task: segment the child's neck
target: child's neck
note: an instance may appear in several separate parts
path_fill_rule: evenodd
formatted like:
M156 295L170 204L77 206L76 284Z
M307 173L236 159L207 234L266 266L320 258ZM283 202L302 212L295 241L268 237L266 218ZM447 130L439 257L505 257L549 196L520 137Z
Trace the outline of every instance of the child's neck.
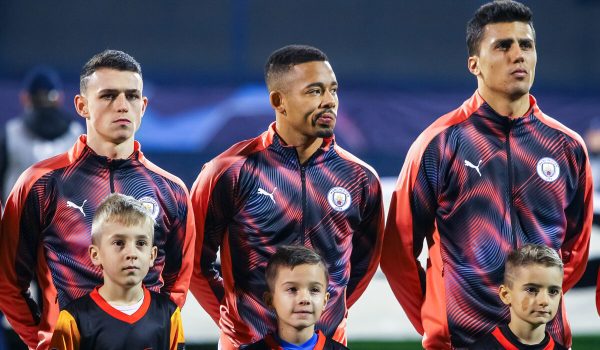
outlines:
M285 326L279 325L278 330L278 336L283 340L287 342L292 344L299 345L306 343L314 334L314 325L301 329L297 329L289 326Z
M518 339L522 344L529 345L533 345L540 344L544 340L545 336L545 324L535 326L530 324L523 321L513 321L514 317L508 325L512 332Z
M136 303L140 301L143 297L143 288L141 283L137 285L128 288L118 285L113 284L105 280L105 284L99 288L98 292L106 301L112 304L119 305L131 305Z

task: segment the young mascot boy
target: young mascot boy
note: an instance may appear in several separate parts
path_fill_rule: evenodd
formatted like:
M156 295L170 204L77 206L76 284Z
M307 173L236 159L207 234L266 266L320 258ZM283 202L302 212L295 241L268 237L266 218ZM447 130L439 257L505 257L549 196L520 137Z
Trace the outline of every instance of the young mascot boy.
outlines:
M157 255L157 248L153 243L155 222L150 213L141 202L132 197L116 193L108 196L99 206L92 221L92 244L88 249L93 264L102 268L104 284L95 288L92 292L72 302L60 313L50 346L50 350L123 349L184 349L184 338L179 307L167 296L152 292L145 288L142 283Z
M241 349L250 350L341 350L348 348L325 336L320 330L315 332L315 326L327 304L329 298L328 287L329 276L327 267L322 257L312 250L303 246L280 246L270 259L267 265L265 274L268 290L265 294L265 302L277 315L277 335L268 334L265 338Z
M522 349L542 349L547 350L556 349L561 350L566 348L555 342L546 329L546 324L555 317L561 301L563 276L563 263L556 251L544 245L527 244L519 249L510 253L505 266L504 282L499 289L499 294L503 303L509 306L510 312L510 324L496 327L492 332L482 338L469 348L475 350L484 349L488 350L503 349L515 350Z

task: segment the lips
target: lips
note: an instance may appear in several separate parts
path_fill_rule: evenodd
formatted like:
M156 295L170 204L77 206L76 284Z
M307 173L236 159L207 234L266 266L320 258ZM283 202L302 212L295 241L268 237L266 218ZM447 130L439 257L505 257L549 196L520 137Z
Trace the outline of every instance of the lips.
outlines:
M131 270L139 270L139 268L135 266L126 266L128 267L124 267L122 270L126 271Z
M122 118L115 120L114 123L121 124L131 124L131 121L129 119L125 118Z
M336 119L336 115L333 111L329 110L326 110L316 115L316 121L323 123L327 123L327 124L331 123Z
M523 78L527 76L528 74L527 70L520 68L518 69L516 69L511 72L511 75L521 78Z

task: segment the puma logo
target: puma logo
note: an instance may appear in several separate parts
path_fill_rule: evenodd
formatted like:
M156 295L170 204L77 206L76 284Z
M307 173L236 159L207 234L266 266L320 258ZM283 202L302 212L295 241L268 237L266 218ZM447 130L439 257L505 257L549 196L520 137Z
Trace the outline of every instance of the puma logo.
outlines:
M467 160L466 159L464 165L471 168L475 169L481 178L481 173L479 168L482 162L482 160L479 160L479 162L477 166L474 165L474 164Z
M259 188L257 193L261 195L264 195L269 197L273 202L274 203L276 203L274 199L274 192L276 191L277 187L275 187L272 193L270 193L265 190L261 188Z
M87 201L87 200L88 199L84 200L81 206L79 206L70 201L67 201L67 207L78 209L83 215L85 218L86 216L86 215L83 209L83 207Z

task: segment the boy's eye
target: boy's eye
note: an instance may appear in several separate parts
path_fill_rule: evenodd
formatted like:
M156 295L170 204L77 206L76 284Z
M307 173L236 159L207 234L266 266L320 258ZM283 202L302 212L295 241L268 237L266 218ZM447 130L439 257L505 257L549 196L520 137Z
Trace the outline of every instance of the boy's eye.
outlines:
M106 100L112 100L116 97L112 94L104 94L106 95L101 95L100 98Z
M316 287L315 287L311 289L311 293L316 294L321 292L321 289Z
M140 246L146 246L148 244L147 241L143 240L141 240L137 242L137 245Z
M140 98L141 97L137 94L128 94L127 97L128 100L136 100Z
M113 240L113 245L119 246L123 246L124 244L125 243L121 240L115 240L114 242Z
M288 292L295 293L297 290L297 288L293 287L289 287L287 290Z
M556 296L560 294L560 290L556 289L551 289L550 288L549 293L552 296Z
M525 287L525 291L529 294L536 294L538 293L538 289L536 288L531 287L527 287L526 289Z

